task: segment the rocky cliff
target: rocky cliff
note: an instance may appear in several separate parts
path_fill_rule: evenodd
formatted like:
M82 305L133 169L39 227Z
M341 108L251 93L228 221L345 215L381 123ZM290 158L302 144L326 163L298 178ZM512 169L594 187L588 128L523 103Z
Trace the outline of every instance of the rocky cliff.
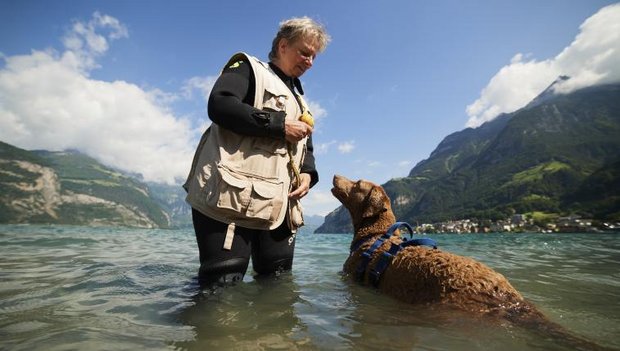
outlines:
M64 152L28 151L0 142L0 223L43 223L89 225L117 225L148 228L167 227L171 224L170 216L152 197L148 186L128 176L102 165L95 160L77 152Z

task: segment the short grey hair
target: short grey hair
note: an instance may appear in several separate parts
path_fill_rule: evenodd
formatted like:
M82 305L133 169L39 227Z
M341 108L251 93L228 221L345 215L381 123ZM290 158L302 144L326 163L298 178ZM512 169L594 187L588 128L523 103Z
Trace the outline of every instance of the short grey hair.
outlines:
M294 42L300 39L315 39L318 45L317 52L321 52L325 49L331 38L327 33L323 26L309 17L303 16L305 17L293 18L281 22L279 30L276 36L273 40L271 50L269 54L269 59L272 60L276 59L278 54L278 45L281 39L285 39L288 41Z

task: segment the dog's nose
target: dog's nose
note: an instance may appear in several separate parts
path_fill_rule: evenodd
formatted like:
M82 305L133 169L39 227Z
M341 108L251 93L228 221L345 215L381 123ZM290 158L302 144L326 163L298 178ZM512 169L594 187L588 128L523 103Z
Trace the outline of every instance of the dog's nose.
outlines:
M342 176L338 175L334 175L333 178L333 185L337 185L336 184Z
M334 175L333 180L334 183L340 181L350 181L349 179L341 175L336 175L338 174Z
M338 184L342 184L342 183L347 181L349 180L345 177L340 175L334 175L333 180L333 184L334 186L338 186Z
M339 175L334 175L333 180L333 186L339 188L347 188L351 186L354 182L351 180L343 176Z

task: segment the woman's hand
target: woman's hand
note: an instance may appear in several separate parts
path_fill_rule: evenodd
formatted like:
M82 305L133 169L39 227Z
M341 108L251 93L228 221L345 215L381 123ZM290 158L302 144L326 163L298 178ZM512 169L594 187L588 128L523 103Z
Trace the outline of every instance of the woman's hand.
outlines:
M311 178L310 174L306 173L301 173L300 176L301 184L289 194L289 198L298 200L308 194L310 187Z
M313 132L313 128L307 124L303 122L296 120L292 120L286 119L284 129L285 137L288 142L294 143L298 142L309 135Z

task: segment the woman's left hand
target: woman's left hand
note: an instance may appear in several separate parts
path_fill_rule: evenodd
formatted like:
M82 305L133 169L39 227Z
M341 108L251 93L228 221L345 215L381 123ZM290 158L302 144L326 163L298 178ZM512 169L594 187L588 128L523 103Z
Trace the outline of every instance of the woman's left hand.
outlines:
M310 187L311 178L310 174L306 173L301 173L300 176L301 182L300 186L299 186L290 193L289 194L289 198L294 199L300 199L304 197L304 196L308 194Z
M313 128L306 123L298 120L294 120L286 119L284 129L285 138L288 142L292 143L296 143L309 135L313 132Z

